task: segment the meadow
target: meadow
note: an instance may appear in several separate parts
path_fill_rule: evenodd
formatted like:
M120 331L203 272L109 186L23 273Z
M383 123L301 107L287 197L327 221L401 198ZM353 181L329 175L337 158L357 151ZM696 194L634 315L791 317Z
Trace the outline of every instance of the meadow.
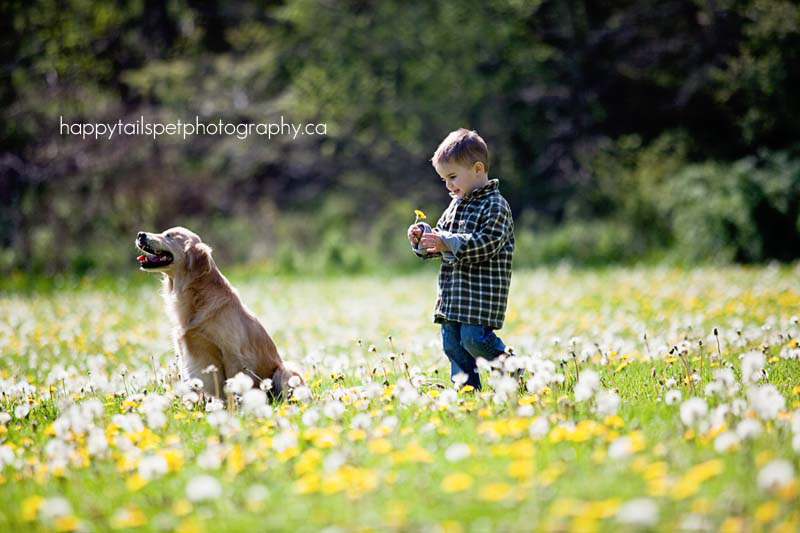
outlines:
M261 390L230 382L233 402L207 401L179 379L157 277L147 274L109 284L84 283L58 290L0 292L0 531L69 531L416 530L449 532L499 530L591 531L664 530L713 531L798 531L800 527L800 345L798 266L678 268L655 267L576 270L566 268L515 272L503 338L517 356L482 367L483 391L455 391L431 314L436 290L435 273L332 278L275 278L250 272L231 278L245 303L261 319L286 358L301 366L306 382L288 401L270 404Z

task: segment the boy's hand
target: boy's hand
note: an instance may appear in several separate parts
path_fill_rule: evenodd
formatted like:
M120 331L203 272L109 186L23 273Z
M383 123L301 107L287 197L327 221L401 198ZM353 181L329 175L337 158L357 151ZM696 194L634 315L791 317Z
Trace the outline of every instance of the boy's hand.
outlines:
M424 233L419 240L419 247L425 249L429 253L440 252L444 252L449 250L442 240L440 234L431 232L432 233Z
M418 243L423 232L421 228L416 224L412 224L408 229L408 238L411 244L416 246Z

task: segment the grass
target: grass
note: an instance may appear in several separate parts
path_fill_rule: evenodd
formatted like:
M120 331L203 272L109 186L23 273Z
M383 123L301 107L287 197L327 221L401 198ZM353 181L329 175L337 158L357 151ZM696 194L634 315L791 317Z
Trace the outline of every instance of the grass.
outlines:
M730 267L687 270L656 268L573 271L566 269L515 272L503 338L537 373L526 372L522 383L538 375L547 386L511 388L498 371L483 373L484 391L452 393L437 326L430 321L437 280L433 274L325 279L271 279L250 274L233 276L243 300L262 320L285 356L301 365L314 398L311 402L287 401L258 416L240 411L210 415L201 402L184 406L177 380L169 329L155 276L117 286L87 282L61 290L4 292L0 298L0 411L10 414L0 428L0 530L135 530L236 531L247 529L316 530L328 527L461 530L600 530L700 528L795 531L800 525L797 473L800 379L797 268ZM608 408L594 390L587 401L574 397L578 373L587 381L596 372L600 390L615 390L620 404ZM709 411L689 426L680 418L681 403L694 395L705 400ZM705 394L721 368L732 369L738 389L731 394ZM741 355L764 353L765 372L747 383ZM790 464L789 478L768 487L757 481L766 467ZM757 399L771 384L786 403L772 415ZM735 435L742 420L756 421L759 433L746 439ZM667 406L663 396L670 389L681 391L681 401ZM95 402L101 407L94 415L70 415ZM189 488L195 481L212 492L204 499ZM165 414L163 427L147 418L155 413ZM167 398L161 407L151 407L154 395ZM722 446L720 435L732 437L732 446ZM124 427L138 416L142 425ZM155 473L145 467L156 458ZM203 485L202 474L216 479ZM552 372L540 365L553 361Z

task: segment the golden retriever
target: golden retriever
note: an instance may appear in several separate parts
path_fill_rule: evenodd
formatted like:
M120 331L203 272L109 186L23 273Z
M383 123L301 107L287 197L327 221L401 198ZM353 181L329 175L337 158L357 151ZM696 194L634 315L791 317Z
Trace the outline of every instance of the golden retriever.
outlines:
M240 372L261 379L272 379L272 396L287 396L289 380L296 375L302 384L302 377L284 364L275 344L260 322L242 303L236 291L217 267L211 255L212 250L194 233L182 227L175 227L158 234L139 232L135 241L137 247L144 253L138 257L141 271L163 273L164 296L176 327L174 333L176 350L182 361L182 378L187 379L197 378L202 381L204 393L222 396L222 383ZM218 372L202 372L213 364Z

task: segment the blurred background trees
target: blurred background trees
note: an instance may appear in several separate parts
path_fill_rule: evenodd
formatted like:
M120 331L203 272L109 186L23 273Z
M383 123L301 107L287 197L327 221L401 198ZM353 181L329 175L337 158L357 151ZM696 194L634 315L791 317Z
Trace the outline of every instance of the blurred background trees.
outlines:
M461 126L479 130L492 150L492 171L514 211L518 236L517 266L567 261L582 264L652 260L685 261L788 261L800 258L800 98L800 6L788 0L491 1L385 2L303 0L236 2L186 0L101 2L89 0L5 1L0 8L0 270L39 273L126 270L134 266L133 236L140 229L157 231L178 224L192 228L212 244L222 262L262 262L282 271L409 268L416 264L406 247L405 230L417 207L436 218L449 201L428 160L446 133ZM133 122L143 115L150 123L193 120L260 123L285 121L326 123L326 136L174 137L119 136L107 141L60 135L59 122Z

